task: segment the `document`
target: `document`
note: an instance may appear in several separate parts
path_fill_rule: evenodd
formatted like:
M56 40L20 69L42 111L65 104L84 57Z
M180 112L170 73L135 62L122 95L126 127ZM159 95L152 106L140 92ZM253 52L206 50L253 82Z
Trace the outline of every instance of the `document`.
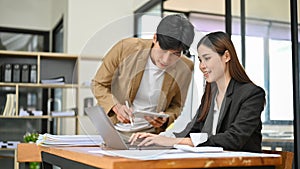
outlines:
M151 128L153 126L147 121L146 121L144 117L147 116L156 117L160 117L162 118L170 116L167 114L162 114L154 112L139 110L134 110L132 114L133 114L134 118L133 117L133 122L132 124L118 123L115 126L116 130L126 132L132 132L139 131Z
M51 116L55 117L58 116L75 116L75 111L73 110L69 110L71 111L53 111L51 112Z
M175 144L173 147L175 148L155 150L106 150L90 151L93 153L99 153L110 156L117 156L121 157L137 159L144 160L160 159L175 158L185 158L202 157L200 156L207 157L199 154L204 154L209 155L208 153L212 154L219 153L224 153L223 148L221 147L213 147L209 146L201 147L193 147L186 145Z
M43 84L64 84L65 82L65 77L64 76L60 76L60 77L51 78L47 79L42 79L41 82Z
M127 132L131 132L140 131L146 129L148 129L152 127L152 125L147 122L140 122L140 123L135 121L133 124L134 125L122 123L118 123L115 125L115 129L119 131Z
M89 151L90 153L94 153L98 154L98 153L109 156L121 157L134 159L143 160L147 160L156 159L160 157L161 155L166 154L175 154L182 153L182 150L170 149L168 150L103 150Z
M177 149L189 152L195 152L199 153L203 152L201 153L208 152L223 152L223 148L221 147L206 146L198 147L194 147L187 145L177 144L176 143L173 147Z
M54 135L46 133L47 134L39 134L38 140L36 142L37 145L48 146L99 146L105 143L100 135Z
M169 159L190 158L206 158L227 157L235 157L239 158L244 157L277 157L281 155L277 154L256 153L248 152L237 152L233 151L211 152L205 152L201 153L197 152L189 152L176 149L171 149L167 150L104 150L88 151L91 153L98 153L109 156L115 156L134 159L143 160L148 160Z

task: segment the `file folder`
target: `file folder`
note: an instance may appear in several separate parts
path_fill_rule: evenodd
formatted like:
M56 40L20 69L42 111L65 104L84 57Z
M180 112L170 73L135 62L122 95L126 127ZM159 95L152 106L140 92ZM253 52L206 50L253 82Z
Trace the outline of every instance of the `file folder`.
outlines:
M13 68L12 71L13 71L12 75L13 81L11 82L20 82L21 72L20 64L13 64Z
M29 81L29 66L27 64L23 64L21 68L21 82L26 83L30 82Z
M37 67L34 63L33 65L30 65L30 82L32 83L36 83L37 81Z
M4 82L11 82L12 80L12 64L3 64L1 67L1 72L2 76L1 74L2 78L1 81Z

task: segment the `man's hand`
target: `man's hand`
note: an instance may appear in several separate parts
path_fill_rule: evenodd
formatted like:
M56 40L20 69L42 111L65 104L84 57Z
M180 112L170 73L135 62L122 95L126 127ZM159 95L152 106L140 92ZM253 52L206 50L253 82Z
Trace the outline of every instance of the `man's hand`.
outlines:
M162 126L167 120L167 118L155 117L148 116L144 116L144 117L153 127L158 128ZM162 114L164 114L164 112L159 112Z
M129 116L133 117L132 113L133 109L132 108L128 108L126 105L118 104L117 104L111 109L116 113L117 117L117 118L120 122L125 123L130 123Z

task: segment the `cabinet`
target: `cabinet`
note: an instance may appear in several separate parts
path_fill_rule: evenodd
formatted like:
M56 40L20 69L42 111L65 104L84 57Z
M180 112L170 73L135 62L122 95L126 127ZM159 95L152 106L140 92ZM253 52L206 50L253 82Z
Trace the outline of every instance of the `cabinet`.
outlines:
M20 79L14 77L15 72L12 72L12 76L10 81L4 78L5 72L1 71L0 94L0 140L22 140L26 130L34 130L43 133L47 132L55 134L60 134L61 120L68 118L74 118L75 129L74 134L78 134L78 116L76 115L78 104L78 92L79 88L78 81L78 56L58 53L33 52L0 51L0 65L5 65L10 64L13 71L13 65L19 65L20 69ZM14 108L15 110L13 114L5 115L2 113L4 112L8 94L12 94L15 96L14 103ZM29 74L28 81L22 81L23 74L22 73L22 65L27 65L34 68L32 71L29 69ZM72 109L75 111L75 115L71 116L65 116L63 115L55 116L50 115L54 111L68 111ZM41 83L42 80L56 78L59 77L64 77L64 83ZM31 116L22 116L21 110L27 110L31 112L39 112L41 115ZM34 77L30 76L30 70L33 74Z

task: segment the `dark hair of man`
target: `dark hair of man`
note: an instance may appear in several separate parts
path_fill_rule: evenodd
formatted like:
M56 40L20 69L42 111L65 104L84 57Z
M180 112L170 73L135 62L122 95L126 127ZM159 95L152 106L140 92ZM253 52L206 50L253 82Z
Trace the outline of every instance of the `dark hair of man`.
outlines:
M182 14L177 14L173 15L169 15L163 18L160 22L158 26L156 31L157 37L157 41L158 41L161 48L161 49L166 50L181 50L185 51L189 49L191 44L192 44L194 37L194 28L193 26L186 17Z
M226 49L229 53L231 57L230 61L228 62L229 66L229 72L232 78L239 82L244 83L252 83L252 82L246 73L243 67L240 63L237 56L236 51L232 42L229 35L227 33L223 32L214 32L206 35L201 39L197 45L197 50L201 44L217 52L220 56L224 55ZM200 111L202 111L202 112L198 120L203 121L206 117L209 111L212 99L211 84L206 82L205 91L201 100L201 107Z

